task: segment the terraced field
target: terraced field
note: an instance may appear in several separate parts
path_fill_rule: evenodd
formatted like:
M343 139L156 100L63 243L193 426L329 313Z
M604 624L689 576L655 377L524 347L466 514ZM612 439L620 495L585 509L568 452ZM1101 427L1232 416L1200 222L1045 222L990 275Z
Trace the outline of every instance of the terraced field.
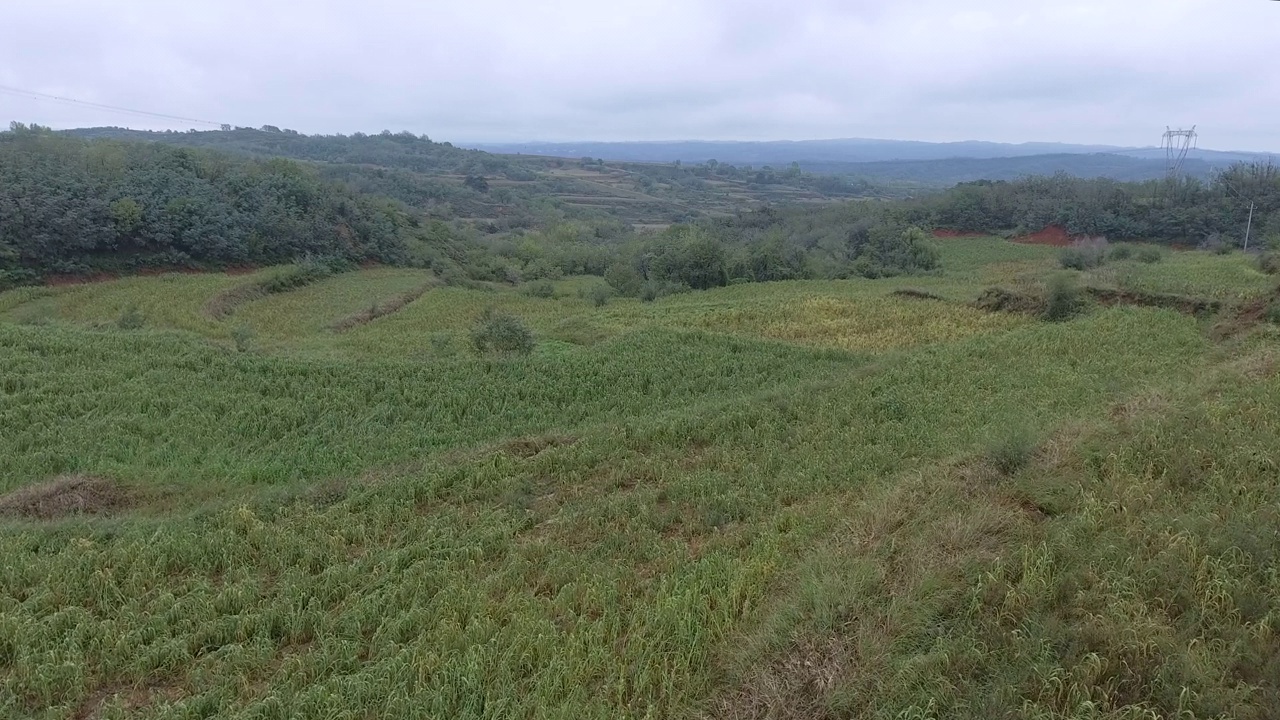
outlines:
M510 287L446 288L425 272L373 267L241 301L216 318L207 311L214 298L279 273L150 277L0 293L0 671L0 716L42 718L553 718L1147 718L1267 718L1280 704L1280 504L1279 330L1249 310L1269 301L1272 285L1241 257L1186 252L1149 265L1114 263L1075 277L1083 284L1226 300L1213 318L1136 305L1092 306L1065 322L974 306L989 286L1042 294L1058 272L1056 250L987 239L943 240L940 273L906 278L752 284L597 306L579 294L602 280L572 277L543 299ZM470 332L486 307L520 316L538 341L528 356L477 355Z

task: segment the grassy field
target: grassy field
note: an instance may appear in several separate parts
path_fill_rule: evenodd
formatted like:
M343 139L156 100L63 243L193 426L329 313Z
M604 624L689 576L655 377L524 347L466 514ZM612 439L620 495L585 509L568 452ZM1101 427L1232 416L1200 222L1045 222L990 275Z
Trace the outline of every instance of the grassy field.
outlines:
M944 241L942 272L913 278L766 283L596 306L578 294L599 279L566 279L551 299L510 290L439 287L420 272L369 268L243 303L221 320L208 315L208 301L255 276L168 276L0 293L0 718L70 718L713 718L1269 718L1280 705L1280 379L1280 333L1270 324L1246 325L1139 306L1094 307L1066 323L977 310L970 304L989 285L1039 292L1058 270L1055 250L984 239ZM1246 301L1271 290L1240 258L1186 252L1138 269L1144 290ZM477 357L468 344L473 318L489 306L522 316L539 340L529 357ZM417 290L422 296L370 321L335 330L340 321ZM1078 279L1105 287L1107 265ZM144 317L141 328L118 322L133 307Z

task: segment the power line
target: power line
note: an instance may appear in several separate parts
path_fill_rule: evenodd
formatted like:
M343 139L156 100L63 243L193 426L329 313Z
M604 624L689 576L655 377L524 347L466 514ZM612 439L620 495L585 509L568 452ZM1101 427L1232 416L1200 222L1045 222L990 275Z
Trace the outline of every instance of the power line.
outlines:
M97 109L148 117L186 122L221 127L224 123L129 108L87 101L28 90L0 85L0 93L37 100L59 102Z

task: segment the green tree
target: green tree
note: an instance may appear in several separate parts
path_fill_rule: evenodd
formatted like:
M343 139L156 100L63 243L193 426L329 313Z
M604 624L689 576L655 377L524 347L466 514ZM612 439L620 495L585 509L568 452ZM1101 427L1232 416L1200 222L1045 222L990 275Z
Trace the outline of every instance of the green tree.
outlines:
M122 198L111 203L110 212L116 230L121 236L130 237L136 234L143 224L143 209L133 198Z
M621 296L628 297L638 297L644 284L644 277L630 263L620 260L609 266L604 275L606 283Z

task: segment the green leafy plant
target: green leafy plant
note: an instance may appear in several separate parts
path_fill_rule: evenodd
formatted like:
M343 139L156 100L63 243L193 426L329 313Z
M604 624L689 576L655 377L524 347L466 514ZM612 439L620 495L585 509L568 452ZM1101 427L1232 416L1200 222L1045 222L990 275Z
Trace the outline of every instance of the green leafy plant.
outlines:
M242 324L235 327L231 333L234 344L237 351L243 353L247 352L251 349L253 340L255 335L252 329L247 325Z
M131 305L124 310L117 322L117 327L122 330L134 330L142 328L145 323L145 317L137 305Z
M1067 320L1079 313L1083 306L1083 294L1072 276L1064 274L1060 274L1051 278L1047 286L1043 313L1044 319L1052 321L1062 321Z
M453 339L453 334L449 332L434 332L429 337L429 342L433 355L441 357L451 357L457 353L457 349L454 344Z
M1161 262L1165 256L1165 252L1159 248L1152 246L1144 246L1135 252L1135 259L1142 263L1151 264Z
M1034 435L1023 426L1015 426L1008 429L1002 434L988 443L985 453L988 463L996 470L1006 476L1014 474L1030 463L1036 450L1036 441Z
M1107 242L1103 239L1078 241L1070 247L1063 250L1060 256L1060 263L1063 268L1083 271L1099 267L1107 260Z
M490 309L485 310L477 319L471 330L472 345L479 354L517 355L526 355L532 352L535 346L535 338L528 326L518 316Z
M1111 260L1117 260L1121 261L1133 258L1135 250L1132 245L1126 244L1119 244L1111 248L1109 255Z
M602 283L597 283L582 291L582 297L587 300L595 307L601 307L605 306L613 295L613 292L609 285Z

